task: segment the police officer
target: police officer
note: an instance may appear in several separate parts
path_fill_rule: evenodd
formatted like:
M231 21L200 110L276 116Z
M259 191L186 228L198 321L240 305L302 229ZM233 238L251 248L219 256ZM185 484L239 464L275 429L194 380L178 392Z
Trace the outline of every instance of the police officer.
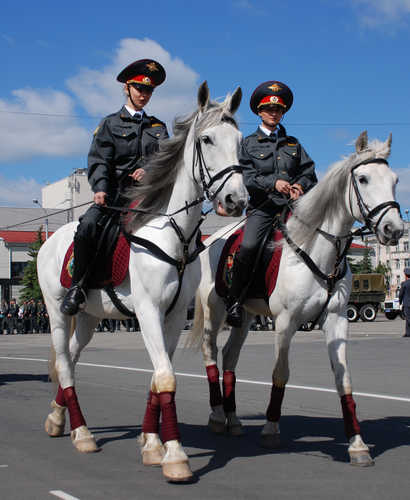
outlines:
M31 312L30 301L24 301L23 304L23 308L22 329L22 333L24 334L28 334L30 329L30 314Z
M38 310L37 305L33 297L32 299L31 297L29 306L30 314L29 313L30 321L30 328L29 333L32 334L38 332L38 327L37 318Z
M245 138L239 162L243 168L243 179L250 195L247 219L241 248L234 260L232 271L233 277L227 301L227 323L231 326L238 327L242 326L245 314L242 305L244 299L242 295L251 275L254 261L264 236L271 227L274 217L282 212L285 202L284 197L290 200L296 200L317 183L314 163L296 138L288 135L280 122L293 104L293 94L286 85L278 81L269 81L258 86L251 97L250 104L251 110L260 117L262 122L256 132Z
M71 286L60 308L62 313L68 315L77 315L80 304L84 302L86 297L81 281L91 263L96 251L97 242L102 230L99 223L107 212L106 205L125 206L126 200L121 196L127 188L141 180L145 172L147 157L158 150L158 140L168 136L166 125L154 117L147 116L143 109L150 100L154 89L164 81L166 76L164 68L156 61L146 59L135 62L126 67L117 77L118 81L125 84L124 88L128 102L119 111L104 118L95 132L88 157L88 179L94 194L94 203L81 218L74 239L74 266Z
M8 316L10 307L8 302L5 300L3 304L3 308L2 312L3 312L2 332L3 334L5 330L6 332L7 335L10 334L9 325L9 321L10 321Z
M38 300L38 326L40 330L40 333L47 333L48 329L48 315L46 307L42 300Z
M410 337L410 268L405 268L404 271L405 276L405 280L401 283L399 295L399 304L402 305L406 321L405 332L404 337Z
M8 316L9 320L8 330L12 334L14 334L14 329L18 335L19 331L19 326L18 321L19 307L16 302L16 298L12 298L10 301Z

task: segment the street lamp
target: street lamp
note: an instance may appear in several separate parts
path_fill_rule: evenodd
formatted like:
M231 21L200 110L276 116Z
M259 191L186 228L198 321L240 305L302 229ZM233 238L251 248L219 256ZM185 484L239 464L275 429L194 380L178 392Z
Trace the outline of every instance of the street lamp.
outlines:
M49 235L48 228L48 214L47 212L40 203L37 199L33 199L33 203L37 204L42 208L46 215L45 223L46 225L46 240L47 240Z

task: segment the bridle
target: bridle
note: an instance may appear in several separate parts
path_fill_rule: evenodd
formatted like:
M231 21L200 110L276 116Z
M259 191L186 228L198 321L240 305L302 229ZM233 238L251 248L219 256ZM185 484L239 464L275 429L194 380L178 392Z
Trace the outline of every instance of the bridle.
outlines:
M242 173L242 167L239 165L232 165L225 168L212 177L205 163L201 146L201 142L198 138L194 143L193 159L192 166L192 174L194 179L197 184L201 184L208 201L212 202L223 188L230 178L236 173ZM219 179L226 175L228 174L216 191L211 191L211 186ZM198 167L200 179L200 182L196 179L195 172L196 165ZM206 180L205 173L209 179L208 183Z
M395 208L400 212L400 205L395 201L387 201L380 204L371 210L367 206L364 202L358 186L354 172L360 166L372 163L381 163L388 166L387 160L383 158L372 158L367 160L363 161L351 168L351 185L355 193L358 207L363 217L366 228L370 231L375 232L384 217L390 209ZM351 195L351 188L349 191L349 203L351 215L355 218L353 211ZM376 222L372 218L383 210Z

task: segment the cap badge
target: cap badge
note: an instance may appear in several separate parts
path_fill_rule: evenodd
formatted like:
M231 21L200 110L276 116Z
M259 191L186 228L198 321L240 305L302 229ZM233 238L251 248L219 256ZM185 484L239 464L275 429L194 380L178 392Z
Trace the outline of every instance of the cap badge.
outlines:
M278 92L278 91L282 90L279 86L278 84L274 83L272 86L268 87L268 88L274 92Z
M270 102L274 102L275 103L279 101L279 98L276 96L271 96L270 101Z
M148 67L149 71L153 72L154 71L159 71L155 63L156 62L152 62L146 65Z

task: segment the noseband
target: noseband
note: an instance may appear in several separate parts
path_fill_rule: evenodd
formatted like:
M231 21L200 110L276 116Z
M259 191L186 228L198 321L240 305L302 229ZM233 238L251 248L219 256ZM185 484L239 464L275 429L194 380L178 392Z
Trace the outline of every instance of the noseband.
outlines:
M395 208L400 212L400 205L395 201L387 201L380 204L371 210L365 204L361 195L354 173L355 169L363 165L374 163L382 163L388 165L388 161L383 158L372 158L355 165L351 170L351 183L355 192L358 206L363 217L366 228L375 233L381 221L390 209ZM377 222L373 221L373 217L383 210L384 210L378 218ZM350 210L353 218L352 201L349 195Z
M193 160L192 167L192 173L194 180L198 183L195 176L195 166L198 165L200 180L205 194L210 202L212 202L223 188L229 179L236 173L242 173L242 167L238 165L232 165L222 170L212 177L205 163L201 146L200 139L197 139L194 144ZM228 174L216 191L211 191L211 187L215 182L227 174ZM205 172L210 180L206 183Z

